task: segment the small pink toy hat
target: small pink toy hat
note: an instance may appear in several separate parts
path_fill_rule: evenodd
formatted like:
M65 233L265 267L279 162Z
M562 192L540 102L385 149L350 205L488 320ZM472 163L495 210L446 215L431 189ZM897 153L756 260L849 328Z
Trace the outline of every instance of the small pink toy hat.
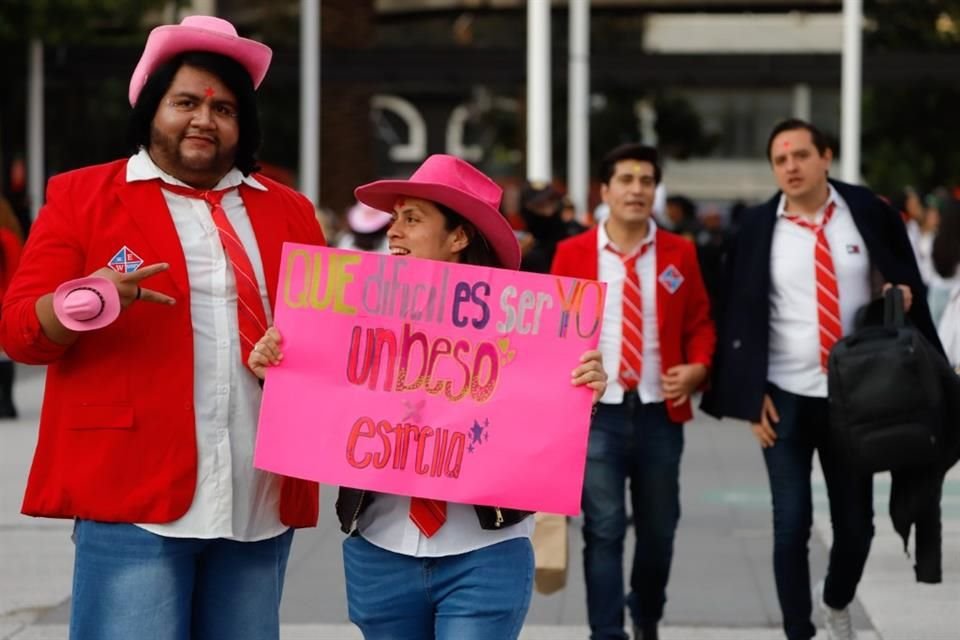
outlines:
M237 61L247 70L253 82L254 88L258 88L266 74L272 57L272 50L262 43L238 36L235 28L230 22L216 17L197 15L184 18L179 25L165 25L154 28L149 35L142 55L131 77L128 96L131 105L135 105L141 91L150 75L160 65L179 54L188 51L205 51L224 55Z
M366 234L379 231L390 224L392 220L392 214L379 210L362 203L357 203L347 211L347 222L350 229L355 233Z
M74 331L88 331L105 327L117 319L121 309L119 295L113 282L104 277L93 276L67 281L58 287L54 294L53 304L55 315L65 327Z
M486 175L462 159L450 155L436 154L428 157L408 180L381 180L355 188L355 195L359 201L379 210L392 211L397 200L403 196L421 199L445 205L475 225L505 268L519 270L521 259L519 244L508 221L499 211L502 189Z

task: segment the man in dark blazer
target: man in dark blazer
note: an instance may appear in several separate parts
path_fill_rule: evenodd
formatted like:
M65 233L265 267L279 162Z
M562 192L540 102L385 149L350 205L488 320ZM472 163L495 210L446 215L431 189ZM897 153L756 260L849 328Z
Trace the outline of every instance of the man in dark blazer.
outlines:
M903 288L911 322L935 345L939 345L927 305L925 291L901 218L868 189L828 179L832 153L823 134L814 126L801 120L787 120L775 126L768 141L768 158L781 191L764 204L745 211L736 242L727 258L724 296L718 314L720 330L711 386L701 406L710 414L748 420L764 452L774 508L774 568L785 633L790 640L808 640L814 636L807 546L812 522L811 469L813 451L818 451L829 495L834 540L826 579L817 586L815 598L830 640L854 638L848 610L864 568L873 535L872 477L846 467L828 437L826 357L833 342L852 331L855 311L893 284Z

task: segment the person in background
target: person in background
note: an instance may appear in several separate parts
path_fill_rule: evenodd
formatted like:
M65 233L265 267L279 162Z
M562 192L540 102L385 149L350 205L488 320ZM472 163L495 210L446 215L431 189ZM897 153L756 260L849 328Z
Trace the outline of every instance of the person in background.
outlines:
M23 235L21 227L12 207L4 197L0 195L0 305L2 305L3 297L19 265L23 242ZM3 351L2 344L0 344L0 419L9 419L16 418L18 414L13 399L13 388L15 372L15 365Z
M336 508L343 532L352 533L343 544L349 619L359 627L366 640L513 640L518 637L531 599L534 570L531 542L533 520L528 512L489 506L478 506L341 488ZM496 183L467 162L449 155L432 155L406 180L384 180L358 187L354 193L361 203L378 210L393 210L392 222L387 233L391 255L515 270L520 269L520 247L508 220L498 210L503 192ZM598 350L586 351L571 373L571 384L591 388L595 402L606 390L606 378ZM272 326L250 354L249 366L260 378L282 358L281 335Z
M774 536L773 567L785 636L790 640L809 640L817 634L811 616L814 605L820 613L829 640L852 640L855 636L849 611L869 553L873 532L873 476L850 468L829 433L826 359L837 340L853 331L856 311L891 285L901 287L911 321L934 345L939 345L926 302L924 288L902 220L897 213L866 188L828 179L833 154L825 135L813 125L797 118L777 123L768 138L767 155L779 190L768 202L745 211L726 265L717 354L711 383L701 405L710 415L748 420L765 459L772 499ZM818 453L828 493L833 539L826 576L811 595L808 545L813 517L811 475L813 452Z
M261 394L259 382L245 366L253 342L269 324L284 241L324 244L311 203L302 195L258 173L256 154L262 140L255 91L267 72L272 54L267 45L239 36L232 24L219 18L197 15L153 29L129 83L131 142L138 148L130 157L52 177L18 270L3 299L0 339L9 356L20 362L48 365L38 441L21 510L27 515L72 519L75 559L69 635L72 640L220 640L278 640L280 601L294 527L315 526L319 508L317 484L256 470L252 462Z
M573 202L568 196L564 196L562 200L561 217L564 223L566 237L572 237L586 231L587 227L580 222L577 218L577 212L576 207Z
M526 182L521 190L519 208L524 228L531 236L532 241L522 254L521 271L547 273L556 250L557 243L568 236L567 226L562 217L563 194L547 182Z
M688 197L681 195L671 195L666 198L664 220L666 229L695 243L697 242L697 236L700 230L700 226L697 216L697 208L695 203Z
M710 300L712 313L715 314L718 307L722 282L723 265L730 242L729 231L724 226L723 216L718 206L714 204L706 204L699 213L699 229L696 234L695 241L701 271Z
M939 312L933 317L938 318L938 333L951 366L960 374L960 202L952 198L944 204L941 212L940 230L933 243L931 256L933 265L944 293Z
M707 377L715 345L715 332L693 242L658 228L652 216L662 175L655 148L629 143L611 150L600 162L601 196L610 209L607 219L586 233L559 243L550 273L607 282L607 291L599 345L611 384L597 406L590 430L582 502L587 611L592 640L624 640L624 607L629 608L634 627L634 640L657 640L665 603L676 529L680 516L680 465L684 442L684 423L692 418L690 398ZM627 525L625 499L628 480L635 533L629 596L624 595L623 548Z
M942 203L947 201L948 197L944 194L939 196L932 194L927 199L927 204L920 219L914 245L914 250L921 276L925 284L930 285L937 277L932 261L932 247L940 225Z
M349 231L339 241L337 247L345 249L381 253L389 253L387 234L391 221L391 214L370 207L358 202L349 209L346 217Z
M908 185L893 195L890 204L901 216L906 227L908 237L916 253L920 227L925 214L925 209L923 201L918 193L913 187Z

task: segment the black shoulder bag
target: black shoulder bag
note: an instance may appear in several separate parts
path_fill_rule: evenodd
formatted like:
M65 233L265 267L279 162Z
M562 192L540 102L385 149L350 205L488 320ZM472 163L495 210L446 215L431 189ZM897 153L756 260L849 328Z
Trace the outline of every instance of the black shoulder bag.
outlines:
M831 433L842 452L863 472L877 472L927 465L937 462L941 430L942 388L935 359L941 357L917 329L907 324L903 304L903 292L892 286L883 299L883 323L862 326L836 343L828 359L828 389Z

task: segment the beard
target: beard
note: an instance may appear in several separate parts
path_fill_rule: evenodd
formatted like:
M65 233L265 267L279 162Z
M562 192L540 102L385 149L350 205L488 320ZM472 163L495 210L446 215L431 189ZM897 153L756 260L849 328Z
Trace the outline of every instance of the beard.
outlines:
M224 148L219 138L212 136L212 143L208 146L193 149L185 148L185 139L190 131L184 130L176 135L170 135L162 132L152 125L151 127L149 152L154 161L166 172L175 177L181 177L177 174L194 175L201 175L217 180L227 173L234 165L236 152L236 144L229 148Z

